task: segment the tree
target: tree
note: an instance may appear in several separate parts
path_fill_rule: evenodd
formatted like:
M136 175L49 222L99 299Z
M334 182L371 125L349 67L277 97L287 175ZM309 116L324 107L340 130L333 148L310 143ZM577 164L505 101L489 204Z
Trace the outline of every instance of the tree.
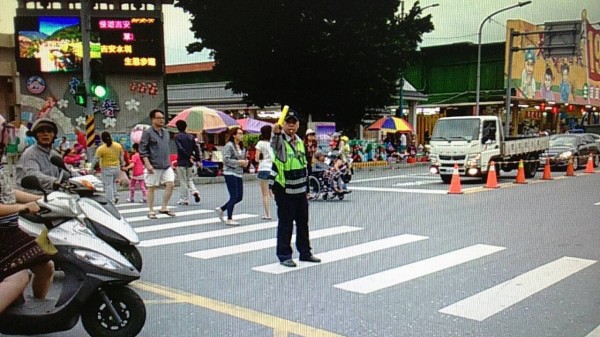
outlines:
M214 70L216 75L230 80L228 87L237 93L244 93L246 103L261 106L272 104L285 104L305 115L311 113L314 120L333 120L341 127L354 127L363 116L366 108L381 108L394 103L392 97L397 94L400 75L416 57L418 43L422 41L422 34L432 30L431 15L422 17L418 1L403 19L398 12L399 0L366 1L362 0L304 0L300 1L272 0L247 1L243 0L178 0L177 5L192 15L192 30L200 41L187 45L188 52L198 52L206 48L211 50L216 64Z

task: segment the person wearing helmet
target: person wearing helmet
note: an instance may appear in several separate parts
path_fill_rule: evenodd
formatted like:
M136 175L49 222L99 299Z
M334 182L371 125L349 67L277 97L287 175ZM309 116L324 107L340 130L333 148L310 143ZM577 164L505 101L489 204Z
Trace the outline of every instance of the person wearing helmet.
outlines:
M53 148L53 144L58 132L57 124L51 119L47 118L40 118L34 122L31 129L36 139L36 144L29 147L24 151L17 163L17 184L20 185L23 177L32 175L36 176L44 189L55 189L60 185L61 181L59 181L60 173L60 169L51 163L50 158L53 156L61 156Z
M303 141L305 146L307 162L307 168L309 176L312 172L312 166L315 161L314 158L318 143L317 143L315 131L311 129L307 129Z

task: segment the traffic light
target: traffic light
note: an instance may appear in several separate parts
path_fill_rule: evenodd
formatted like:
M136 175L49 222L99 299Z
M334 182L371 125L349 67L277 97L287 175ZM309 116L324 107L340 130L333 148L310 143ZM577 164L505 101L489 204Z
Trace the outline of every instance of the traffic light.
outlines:
M91 73L90 78L91 86L90 84L91 94L95 97L101 99L105 97L107 93L106 84L106 80L104 72L103 65L101 61L93 58L90 62L90 67Z
M83 106L81 107L86 107L86 102L87 94L85 89L85 85L82 83L78 83L76 89L75 93L73 96L76 105Z

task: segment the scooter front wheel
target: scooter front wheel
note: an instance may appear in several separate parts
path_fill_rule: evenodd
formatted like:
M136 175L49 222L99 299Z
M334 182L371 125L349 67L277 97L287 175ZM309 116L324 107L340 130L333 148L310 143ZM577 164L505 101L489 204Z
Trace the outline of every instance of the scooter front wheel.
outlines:
M121 246L113 247L122 255L136 268L138 272L141 272L143 263L142 257L139 251L136 246L130 245L125 245Z
M120 337L132 337L137 336L144 326L146 318L146 310L144 302L138 294L130 288L121 286L105 288L96 292L92 296L86 303L84 311L81 314L82 323L85 329L91 336ZM117 313L121 322L113 316L110 309L104 300L101 292L104 292Z

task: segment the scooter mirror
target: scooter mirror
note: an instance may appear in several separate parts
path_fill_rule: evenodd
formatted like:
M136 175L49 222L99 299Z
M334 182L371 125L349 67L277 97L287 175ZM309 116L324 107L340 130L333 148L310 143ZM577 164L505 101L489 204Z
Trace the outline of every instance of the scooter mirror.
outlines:
M63 160L60 156L52 156L50 159L51 163L56 166L64 170L68 171L68 170Z
M47 194L46 192L41 185L37 177L33 176L25 176L21 181L21 186L26 189L32 190L36 190L42 192L44 196L44 200L47 200Z

